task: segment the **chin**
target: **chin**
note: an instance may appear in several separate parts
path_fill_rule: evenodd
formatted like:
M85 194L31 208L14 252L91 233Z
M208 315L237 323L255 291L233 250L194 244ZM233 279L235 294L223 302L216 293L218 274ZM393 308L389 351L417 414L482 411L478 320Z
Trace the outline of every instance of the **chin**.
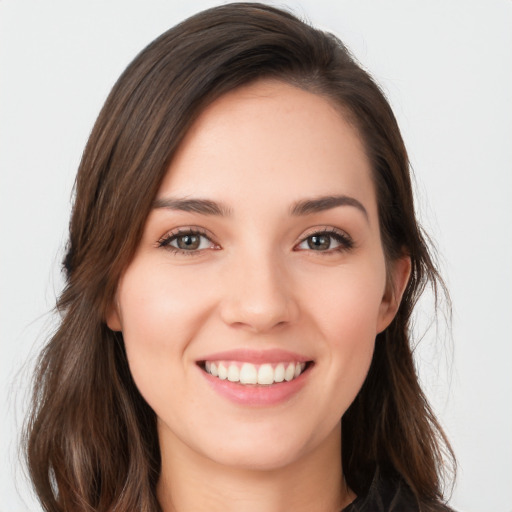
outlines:
M233 450L225 453L221 457L215 456L215 462L225 466L229 466L238 470L270 472L282 469L295 463L304 456L302 449L278 449L273 445L264 450L248 450L247 447Z
M276 428L269 432L261 428L249 432L245 431L238 436L231 436L227 439L220 440L213 445L204 446L207 456L215 462L224 466L230 466L239 470L270 471L279 470L306 459L326 442L330 444L335 437L328 435L323 439L309 432L301 432ZM223 446L220 451L219 446Z

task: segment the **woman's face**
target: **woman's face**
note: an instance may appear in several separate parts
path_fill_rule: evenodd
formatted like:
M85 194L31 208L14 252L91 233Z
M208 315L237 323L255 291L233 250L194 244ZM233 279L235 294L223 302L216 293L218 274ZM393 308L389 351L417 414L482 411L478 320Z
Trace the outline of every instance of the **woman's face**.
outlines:
M339 453L340 419L357 394L369 369L376 335L390 323L407 277L407 263L395 264L395 286L386 287L386 266L380 239L376 200L369 163L356 131L327 99L280 82L261 81L226 94L203 111L186 136L167 173L146 224L138 250L119 283L116 304L108 319L109 327L123 332L130 369L141 393L157 415L160 440L163 452L193 454L203 460L247 468L279 468L317 451Z

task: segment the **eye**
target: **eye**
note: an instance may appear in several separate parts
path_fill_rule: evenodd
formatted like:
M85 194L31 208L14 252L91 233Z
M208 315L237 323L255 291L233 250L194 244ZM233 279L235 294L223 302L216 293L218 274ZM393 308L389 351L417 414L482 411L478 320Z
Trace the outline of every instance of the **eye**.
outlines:
M169 233L158 242L158 247L163 247L176 253L191 255L205 249L215 249L217 247L205 233L197 230L189 229L179 229L177 232Z
M319 252L339 252L352 249L354 245L352 238L347 234L337 230L331 229L326 229L321 231L315 232L309 235L295 247L299 250L309 250Z

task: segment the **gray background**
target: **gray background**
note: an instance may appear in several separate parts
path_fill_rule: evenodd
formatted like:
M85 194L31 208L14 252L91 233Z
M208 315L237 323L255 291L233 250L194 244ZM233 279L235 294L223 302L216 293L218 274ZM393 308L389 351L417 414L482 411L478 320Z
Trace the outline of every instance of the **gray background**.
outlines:
M512 167L512 0L304 0L278 3L308 17L313 23L336 33L372 73L387 93L401 126L416 175L417 205L421 220L440 248L440 262L455 304L451 335L442 319L425 334L416 354L421 379L459 458L459 477L450 503L461 511L512 511L512 341L509 328L512 311ZM39 511L18 463L16 444L27 392L31 360L56 322L49 313L62 286L59 266L63 255L74 175L90 128L114 81L137 52L159 34L193 12L220 3L211 1L105 0L0 0L0 363L1 367L0 512ZM417 317L417 334L423 334L432 317L428 297Z

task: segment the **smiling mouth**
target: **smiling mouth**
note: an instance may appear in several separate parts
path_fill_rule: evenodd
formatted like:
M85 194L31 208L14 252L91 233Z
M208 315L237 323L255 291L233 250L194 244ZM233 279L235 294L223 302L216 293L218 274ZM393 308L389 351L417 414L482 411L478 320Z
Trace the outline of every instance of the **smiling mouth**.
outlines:
M225 380L243 385L249 385L268 386L292 381L296 379L313 365L313 361L303 362L287 362L256 364L246 362L232 361L201 361L198 364L201 369L210 375L220 380Z

